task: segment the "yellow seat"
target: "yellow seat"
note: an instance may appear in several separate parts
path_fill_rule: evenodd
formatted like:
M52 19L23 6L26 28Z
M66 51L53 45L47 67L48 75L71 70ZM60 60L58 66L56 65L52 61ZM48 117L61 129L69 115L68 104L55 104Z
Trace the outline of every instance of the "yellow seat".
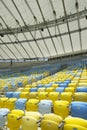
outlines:
M39 100L35 99L29 99L26 104L26 110L29 111L38 111L38 106Z
M33 85L29 84L24 87L26 88L32 88L32 86Z
M77 83L70 83L69 82L68 87L72 87L76 88L77 87Z
M48 88L46 88L46 92L51 93L49 92L54 92L55 89L52 87Z
M55 122L59 124L60 123L61 123L63 119L62 118L62 117L52 113L48 114L44 114L44 115L43 119L46 120L50 120Z
M45 92L46 88L40 88L39 87L38 92Z
M74 93L75 92L75 88L73 87L67 87L66 89L65 87L65 92L70 92Z
M38 99L41 100L48 99L48 92L42 92L38 93Z
M87 120L80 118L72 117L69 117L65 118L64 122L65 120L65 124L73 124L82 126L87 128Z
M60 125L56 122L51 120L42 120L41 123L41 130L61 130L57 127Z
M52 86L50 87L56 88L60 85L56 84L52 84Z
M24 92L30 92L30 88L25 88L21 91Z
M11 114L15 114L19 116L24 116L24 111L17 109L15 109L11 111Z
M71 124L68 124L64 125L64 126L63 130L87 130L87 128L77 125Z
M83 86L87 86L87 83L78 83L79 88L81 86L82 87Z
M87 102L87 93L85 92L76 92L75 94L74 92L73 98L74 96L74 101L80 101Z
M38 130L38 120L33 117L25 116L22 118L22 123L21 130Z
M0 98L0 108L3 108L8 107L6 105L8 98Z
M79 83L87 83L87 80L83 79L81 80L80 78Z
M6 107L11 110L15 109L15 103L17 99L18 98L9 98L6 103Z
M34 81L32 84L32 88L36 87L37 85Z
M38 120L42 119L43 117L41 113L33 111L29 111L31 112L25 112L25 116L33 117Z
M33 99L37 98L38 92L30 92L29 95L29 99Z
M20 98L27 98L28 100L29 96L29 92L21 92L20 94Z
M19 115L13 114L8 114L7 119L7 127L11 130L19 130L21 124L21 120Z
M62 117L63 118L67 117L69 114L69 102L67 101L58 100L60 101L55 101L54 104L54 113Z
M65 100L69 102L69 104L72 100L72 93L70 92L62 92L60 96L61 101L62 100Z
M51 92L48 94L48 98L54 102L55 101L59 99L59 92Z

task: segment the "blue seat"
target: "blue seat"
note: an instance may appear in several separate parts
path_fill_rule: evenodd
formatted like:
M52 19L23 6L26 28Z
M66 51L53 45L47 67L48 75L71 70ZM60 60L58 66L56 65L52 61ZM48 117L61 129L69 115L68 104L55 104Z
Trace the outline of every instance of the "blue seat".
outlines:
M76 92L87 92L87 87L77 87L76 90Z
M23 83L19 81L17 84L18 87L23 87Z
M6 92L6 97L11 98L13 97L13 93L15 92Z
M37 88L42 88L43 86L43 84L38 84Z
M37 92L38 90L38 88L32 88L31 87L30 92Z
M65 87L64 89L64 87L59 87L55 89L55 91L60 93L64 92Z
M7 108L0 108L0 114L1 112L3 116L5 116L11 111Z
M44 87L47 88L51 87L53 85L51 84L45 84Z
M65 80L64 83L70 83L72 81L70 80Z
M60 86L58 87L62 87L66 88L68 85L68 83L62 83L58 85Z
M76 117L82 118L87 120L87 103L85 102L79 102L75 101L77 102L72 102L71 105L71 116Z
M20 97L20 93L22 92L14 92L13 94L13 98L19 98Z
M56 84L61 84L63 82L58 82L60 81L56 82Z
M26 103L27 99L25 98L19 98L15 103L15 107L16 109L25 110Z

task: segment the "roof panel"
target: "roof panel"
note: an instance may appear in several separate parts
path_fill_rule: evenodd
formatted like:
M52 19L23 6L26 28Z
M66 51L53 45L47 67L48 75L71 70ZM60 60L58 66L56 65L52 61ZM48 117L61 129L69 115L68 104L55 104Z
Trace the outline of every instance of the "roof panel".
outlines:
M82 10L84 10L85 6L87 9L87 0L78 0L79 4L79 8L80 12Z
M23 34L24 33L20 33L16 35L18 40L20 41L25 40L26 40Z
M46 29L45 28L42 32L42 35L45 37L49 36L48 30Z
M3 42L11 42L7 35L4 35L4 37L0 37L0 40L1 38Z
M31 43L24 42L26 43L22 43L22 44L26 50L29 54L31 58L35 58L35 56L33 52L30 47L30 45Z
M71 46L70 42L69 35L66 35L62 36L62 37L65 49L66 54L67 53L71 53L70 52L72 53Z
M70 31L77 30L78 28L78 24L77 20L75 21L69 22Z
M25 34L28 40L29 40L33 39L30 33L28 32L25 33Z
M63 25L59 25L60 31L61 33L68 32L67 25L68 24L61 24Z
M40 40L39 42L38 40L39 47L40 45L41 50L43 53L45 57L49 57L49 53L46 47L44 42L42 41L44 40Z
M79 37L79 33L73 33L75 34L71 34L73 45L74 52L75 51L80 51L80 42Z
M46 21L54 19L53 12L52 14L52 9L48 0L43 0L45 1L41 0L38 0L42 11L43 13L43 15Z
M16 49L13 44L9 44L8 47L11 48L11 49L15 54L18 58L22 58L22 56L20 55L20 51L19 49L19 53L17 49L19 48Z
M31 45L34 51L37 55L37 57L42 57L42 55L39 49L38 48L36 43L34 42L30 42Z
M1 58L1 54L4 57L4 59L9 59L9 57L2 51L5 50L6 51L6 49L5 49L4 45L0 45L0 47L2 47L0 48L0 58ZM8 50L7 53L8 53ZM3 48L1 49L1 48ZM3 50L2 49L3 49Z
M22 16L26 23L27 24L34 24L33 16L32 15L28 9L28 8L23 0L16 0L14 1ZM30 17L30 18L29 19L29 17Z
M56 56L57 55L52 42L51 39L46 39L46 44L50 51L51 56Z
M63 0L65 1L66 13L68 14L72 13L76 13L75 4L75 0Z
M86 31L82 31L81 35L82 33L82 46L83 50L87 49L87 29Z
M3 47L7 54L12 58L15 59L14 55L16 55L15 53L13 56L12 52L14 53L13 49L12 52L9 49L12 49L10 48L10 45L7 45L7 47L4 44ZM9 48L9 49L8 49Z
M87 19L85 18L81 19L80 22L81 28L83 28L87 27Z
M17 41L17 40L14 36L14 35L8 35L13 42ZM18 36L16 33L15 35Z
M21 45L22 44L17 43L19 44L15 44L15 46L19 49L23 56L23 58L30 58L28 56Z
M55 9L57 18L60 18L60 16L64 16L64 13L62 4L62 0L52 0L54 8Z
M37 0L27 0L28 3L32 10L32 11L37 19L38 22L43 22L42 17L37 4L36 1ZM31 24L32 24L32 23L31 22ZM35 24L35 23L34 22L34 24Z
M53 38L55 45L57 49L58 55L61 54L65 53L63 51L63 50L60 38L58 36L57 38Z
M11 15L7 10L4 5L0 2L0 9L1 15L5 20L8 26L14 28L12 27L16 27L19 25L17 23ZM6 5L16 18L19 22L21 26L22 24L23 26L23 23L15 8L14 5L13 5L11 0L9 0L9 2L5 0L3 0Z
M57 27L53 27L49 28L51 35L54 35L58 33Z

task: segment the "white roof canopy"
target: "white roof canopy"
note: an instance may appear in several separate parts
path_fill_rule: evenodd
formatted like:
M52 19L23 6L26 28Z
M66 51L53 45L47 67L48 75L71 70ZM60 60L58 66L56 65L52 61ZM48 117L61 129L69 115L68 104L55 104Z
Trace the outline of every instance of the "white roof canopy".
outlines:
M86 41L87 37L87 0L0 0L0 58L1 60L12 59L32 59L45 58L58 57L64 55L71 54L71 55L76 53L81 52L87 51L87 45Z

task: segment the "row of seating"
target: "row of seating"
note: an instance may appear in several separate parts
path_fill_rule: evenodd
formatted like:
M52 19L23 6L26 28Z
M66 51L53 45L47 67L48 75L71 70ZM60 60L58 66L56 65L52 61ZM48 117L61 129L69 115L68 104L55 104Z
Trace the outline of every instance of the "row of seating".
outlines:
M74 101L70 103L70 102L62 100L59 100L52 102L52 100L40 100L40 101L37 99L30 99L28 100L24 98L25 99L20 99L19 97L18 101L16 98L9 98L11 99L5 98L1 98L0 101L0 108L7 108L11 110L16 109L31 111L38 111L43 114L49 113L53 113L52 112L57 114L61 116L63 117L61 118L64 118L68 116L70 113L73 116L82 118L87 119L87 102Z
M82 101L87 102L87 92L74 92L76 93L70 92L60 92L62 93L55 91L57 92L29 92L31 93L27 92L10 92L6 93L6 97L9 98L24 98L29 99L33 99L37 98L35 99L41 100L48 99L53 101L60 100L65 100L70 102L73 101Z
M21 110L15 110L9 111L9 109L0 109L0 128L4 128L5 125L7 129L8 127L9 129L10 130L28 130L26 129L33 130L38 130L38 128L41 128L41 130L49 130L47 129L54 130L62 130L60 129L65 130L87 130L87 120L79 118L73 117L70 116L64 119L60 116L52 113L48 114L44 114L43 116L38 112L27 112L23 113L25 112ZM4 117L6 116L7 118Z

